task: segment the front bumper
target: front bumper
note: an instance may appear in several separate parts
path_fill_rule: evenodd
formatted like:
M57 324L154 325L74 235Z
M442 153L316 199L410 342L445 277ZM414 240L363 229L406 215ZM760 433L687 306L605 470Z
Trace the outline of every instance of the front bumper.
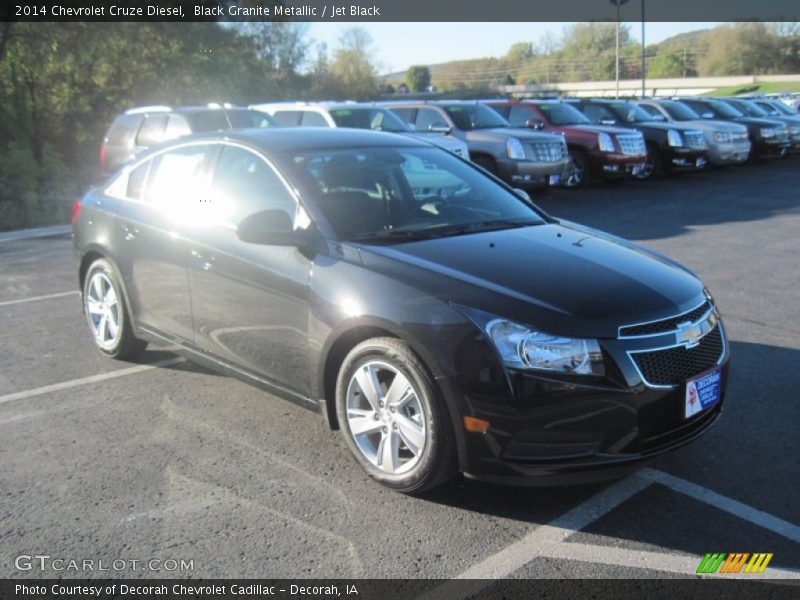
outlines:
M722 350L715 364L721 373L719 402L690 418L684 418L686 383L663 386L647 384L630 358L631 349L649 341L634 341L632 346L622 339L604 345L608 373L604 380L584 383L575 378L546 377L528 372L509 372L505 388L501 383L491 386L485 376L482 381L471 380L471 375L447 378L439 382L448 398L464 407L463 413L491 423L486 433L463 432L460 447L461 469L467 477L486 481L532 486L546 486L594 482L621 477L660 455L688 443L710 428L718 419L725 403L729 357L727 341L721 325ZM482 373L477 363L475 373Z
M570 164L569 157L553 162L537 162L526 160L516 160L506 159L499 161L497 165L500 177L514 185L547 185L551 177L562 179L566 174Z
M756 156L763 158L780 158L786 156L790 151L793 143L787 139L782 141L774 140L766 140L762 139L756 142L754 150Z
M596 177L602 177L606 178L621 177L631 174L634 168L643 166L646 161L646 154L636 155L632 155L617 153L594 152L589 154L589 166L591 174Z
M666 170L675 171L690 171L704 169L708 164L709 156L707 150L701 150L678 147L666 147L662 150L663 162L663 166Z
M722 143L709 145L709 160L713 165L720 166L734 164L741 164L747 160L751 151L751 144L749 140L735 143Z

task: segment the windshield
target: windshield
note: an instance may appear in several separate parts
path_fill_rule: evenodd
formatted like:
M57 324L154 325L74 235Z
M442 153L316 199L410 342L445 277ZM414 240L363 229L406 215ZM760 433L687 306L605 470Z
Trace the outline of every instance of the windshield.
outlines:
M793 110L787 105L780 101L773 101L769 104L772 106L779 112L785 115L794 116L798 116L798 111Z
M662 101L660 104L674 120L679 121L698 120L702 118L693 110L688 106L680 102L672 101Z
M575 125L590 124L590 120L573 107L567 104L559 103L544 103L537 105L539 109L547 118L551 124L558 126Z
M609 108L625 123L651 122L656 120L655 118L639 107L633 104L620 102L621 103L613 103L609 104Z
M726 118L736 118L745 116L743 113L731 105L720 101L708 101L708 103L716 114Z
M510 125L505 119L492 109L480 104L455 104L443 106L444 109L453 121L458 129L467 131L477 129L502 128L510 127Z
M403 133L412 131L410 127L401 119L393 113L386 109L378 108L342 108L330 110L330 115L333 119L338 127L354 128L397 133Z
M754 103L752 102L740 100L730 100L729 103L735 106L739 110L744 113L748 114L755 117L764 117L768 116L768 113Z
M309 151L294 155L291 160L293 168L345 239L377 243L389 243L541 224L545 222L542 213L494 180L445 151L434 148L404 147L370 147L366 148Z

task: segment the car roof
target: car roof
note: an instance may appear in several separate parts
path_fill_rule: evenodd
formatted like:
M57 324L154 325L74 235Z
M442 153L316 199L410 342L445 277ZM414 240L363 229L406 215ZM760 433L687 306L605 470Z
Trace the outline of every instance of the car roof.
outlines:
M323 128L307 127L305 128L279 128L243 129L193 134L160 144L157 148L161 150L173 146L177 146L194 141L234 141L260 148L266 151L291 152L319 149L334 149L360 147L430 147L430 145L411 138L388 133L346 128Z

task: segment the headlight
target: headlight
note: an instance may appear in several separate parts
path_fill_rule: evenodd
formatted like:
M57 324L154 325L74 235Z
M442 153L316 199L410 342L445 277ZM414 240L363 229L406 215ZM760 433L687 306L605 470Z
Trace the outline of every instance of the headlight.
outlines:
M714 140L718 143L732 143L732 137L729 132L716 132L714 135Z
M775 129L773 128L762 128L760 131L762 139L763 138L771 138L775 137L776 133Z
M535 330L525 325L476 310L463 307L457 307L484 332L499 354L505 366L518 369L532 369L569 374L603 376L605 372L602 354L598 341L593 339L563 337Z
M683 142L681 136L679 132L675 130L668 130L668 138L667 136L668 145L672 147L679 147L683 146Z
M800 135L800 126L790 126L789 129L789 134L794 137L795 136Z
M508 157L515 160L523 160L526 158L524 149L522 143L518 139L514 138L508 138L506 144Z
M598 146L601 151L606 152L614 152L615 150L614 144L611 135L602 132L598 134Z

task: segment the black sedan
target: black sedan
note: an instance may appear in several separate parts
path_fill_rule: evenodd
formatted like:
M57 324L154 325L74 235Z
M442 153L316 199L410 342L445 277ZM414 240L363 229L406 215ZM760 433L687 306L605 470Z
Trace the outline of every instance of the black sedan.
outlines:
M549 216L515 190L452 154L421 142L388 134L338 129L272 129L191 136L150 150L122 169L104 187L91 190L74 208L74 238L85 314L98 349L119 360L142 351L148 340L175 345L184 355L321 413L333 428L340 428L355 459L376 480L399 491L418 492L448 480L459 471L472 478L539 485L597 480L621 475L648 459L691 440L717 420L724 400L729 354L725 333L713 300L698 278L678 263L624 240Z

